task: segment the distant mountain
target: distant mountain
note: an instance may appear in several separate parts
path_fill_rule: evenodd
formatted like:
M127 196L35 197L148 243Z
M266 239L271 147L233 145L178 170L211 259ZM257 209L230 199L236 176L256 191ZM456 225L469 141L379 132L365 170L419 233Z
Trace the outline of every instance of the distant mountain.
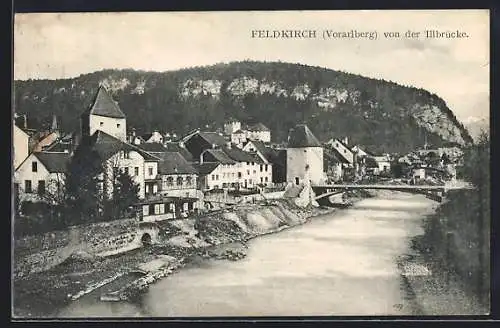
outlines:
M464 125L474 140L477 140L480 135L483 131L489 133L489 119L487 118L469 117L468 119L464 121Z
M15 81L15 109L18 114L27 113L31 127L49 126L53 113L59 117L61 126L67 130L77 129L79 115L90 103L100 83L107 85L127 117L129 126L134 126L141 134L155 129L182 134L199 127L215 128L222 126L225 119L234 118L248 123L261 122L271 129L273 141L286 141L289 129L297 123L306 123L320 140L325 141L333 137L349 136L352 143L359 143L378 151L406 151L424 144L425 140L437 146L447 143L464 144L472 142L471 136L442 99L426 90L403 86L389 81L373 79L334 70L297 64L244 61L161 73L129 70L105 70L83 75L72 79Z

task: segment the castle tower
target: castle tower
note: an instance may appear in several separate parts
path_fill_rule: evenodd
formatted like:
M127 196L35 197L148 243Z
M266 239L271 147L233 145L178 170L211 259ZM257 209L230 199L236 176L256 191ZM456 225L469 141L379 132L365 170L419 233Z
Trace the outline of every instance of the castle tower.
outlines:
M101 85L98 90L95 98L92 104L87 111L84 112L81 117L81 136L89 136L94 134L98 130L106 133L126 142L126 117L119 107L117 103L113 100L111 96L103 85Z
M235 132L239 130L241 130L241 122L238 121L234 119L229 119L224 125L224 132L226 135L230 135Z
M302 184L306 181L310 181L312 185L322 183L324 179L323 164L323 148L320 143L305 124L299 124L290 131L288 139L287 156L287 181L297 185Z

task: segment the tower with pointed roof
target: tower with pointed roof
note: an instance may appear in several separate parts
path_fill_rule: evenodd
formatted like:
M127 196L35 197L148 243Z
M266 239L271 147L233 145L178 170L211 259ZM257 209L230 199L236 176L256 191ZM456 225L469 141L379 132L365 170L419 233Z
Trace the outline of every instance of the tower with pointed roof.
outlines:
M126 142L126 117L117 104L103 85L101 84L91 105L81 116L81 133L82 137L93 135L97 131L99 130L113 136L122 141Z
M319 184L324 182L323 155L323 147L308 127L304 124L298 124L295 128L291 129L288 137L287 158L286 164L287 168L287 181L297 185L302 184L309 181L313 184Z

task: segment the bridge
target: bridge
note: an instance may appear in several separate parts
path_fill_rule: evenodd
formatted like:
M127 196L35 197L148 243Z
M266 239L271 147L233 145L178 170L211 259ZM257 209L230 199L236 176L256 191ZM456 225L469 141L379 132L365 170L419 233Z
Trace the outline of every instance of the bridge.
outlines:
M436 196L441 197L449 190L474 189L471 185L462 183L460 184L430 185L407 185L403 184L399 185L393 184L345 184L313 185L312 187L317 196L314 198L318 200L351 190L357 190L361 189L368 190L387 190L398 191Z

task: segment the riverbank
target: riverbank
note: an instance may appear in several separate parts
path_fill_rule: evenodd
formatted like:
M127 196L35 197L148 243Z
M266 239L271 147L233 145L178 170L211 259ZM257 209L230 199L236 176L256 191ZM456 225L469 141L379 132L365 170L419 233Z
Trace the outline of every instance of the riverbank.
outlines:
M107 286L119 284L121 280L126 282L125 286L117 286L114 291L124 299L133 299L154 282L201 257L238 259L244 256L244 245L237 250L226 245L244 244L249 240L264 234L275 233L284 229L304 223L315 216L333 212L334 208L301 208L288 200L277 200L260 204L246 205L210 213L203 217L162 223L162 242L152 247L137 249L123 254L103 258L82 252L75 254L59 265L42 272L35 273L14 282L14 317L50 317L58 312L53 310L60 308L72 301L82 297L101 297L100 290L110 290ZM152 269L139 277L131 281L129 273L142 265L152 262L165 255L172 257L176 261Z

